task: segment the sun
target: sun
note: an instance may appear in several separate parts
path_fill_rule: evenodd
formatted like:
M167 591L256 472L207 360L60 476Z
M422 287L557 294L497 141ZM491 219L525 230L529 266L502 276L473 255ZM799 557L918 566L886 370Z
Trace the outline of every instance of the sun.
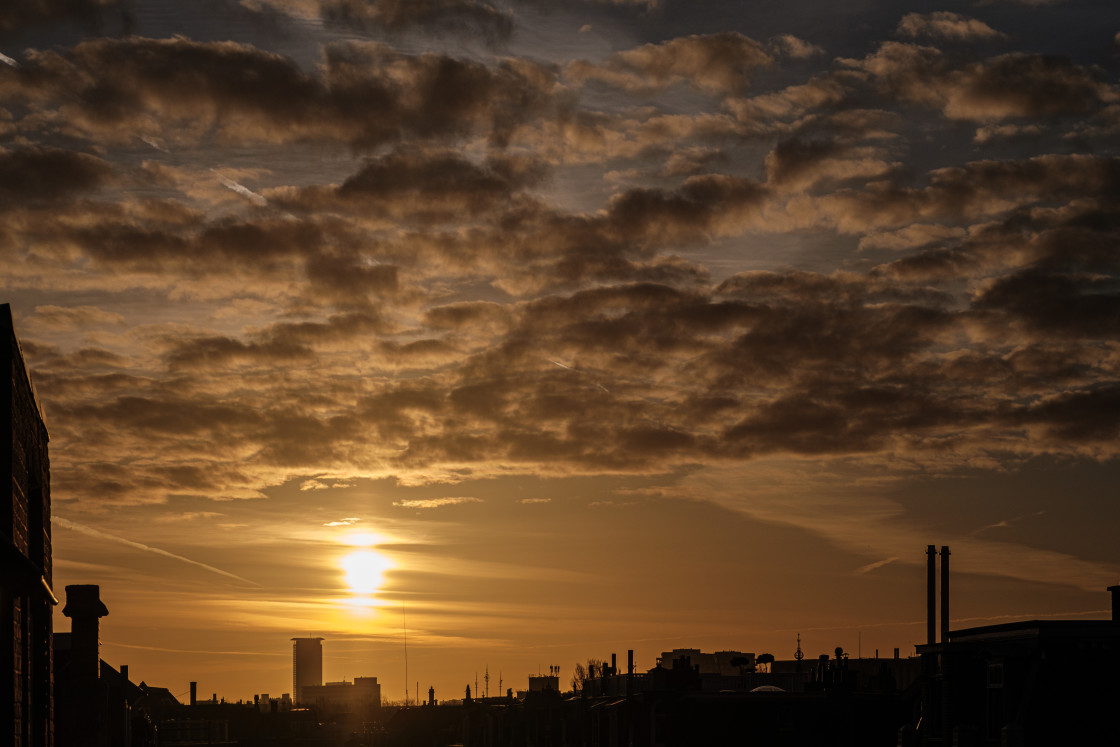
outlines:
M386 557L370 549L356 550L341 558L340 565L344 573L345 582L351 593L359 595L370 595L376 593L382 586L384 574L392 565Z

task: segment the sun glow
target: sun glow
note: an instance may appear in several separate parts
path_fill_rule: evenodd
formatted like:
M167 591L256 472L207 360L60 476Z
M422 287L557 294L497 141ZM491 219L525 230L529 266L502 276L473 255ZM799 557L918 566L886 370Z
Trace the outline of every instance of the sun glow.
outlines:
M392 567L392 563L384 556L372 550L362 549L353 552L341 558L340 565L344 572L345 582L352 594L363 595L371 595L377 592L382 586L385 571Z

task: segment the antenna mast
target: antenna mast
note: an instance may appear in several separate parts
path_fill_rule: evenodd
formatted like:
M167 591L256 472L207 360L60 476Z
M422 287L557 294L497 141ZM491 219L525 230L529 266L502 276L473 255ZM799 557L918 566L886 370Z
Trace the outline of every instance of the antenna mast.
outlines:
M404 663L405 673L404 682L405 706L408 706L408 691L407 687L408 673L407 635L407 626L406 609L402 603L402 620L404 647Z

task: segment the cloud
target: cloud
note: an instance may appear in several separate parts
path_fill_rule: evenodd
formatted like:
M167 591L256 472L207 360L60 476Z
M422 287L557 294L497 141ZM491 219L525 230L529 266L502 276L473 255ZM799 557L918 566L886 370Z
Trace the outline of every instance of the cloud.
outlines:
M917 223L892 231L880 231L867 234L860 239L859 246L860 251L879 249L899 251L919 248L942 242L948 239L961 239L968 233L963 228L932 224Z
M760 520L804 529L836 546L869 558L897 557L897 561L920 567L926 561L921 549L929 544L929 525L914 525L893 497L890 489L906 478L906 469L894 473L887 463L875 468L866 462L855 463L842 460L813 461L774 459L720 469L701 470L686 478L678 492L682 495L710 501ZM954 532L940 540L951 547L955 556L968 557L971 568L990 574L1035 582L1059 584L1095 592L1110 584L1117 571L1115 564L1082 559L1069 554ZM752 485L750 492L741 491L741 485Z
M27 0L29 1L6 4L0 8L0 30L15 30L42 24L75 21L91 28L97 28L112 11L116 11L124 18L131 4L126 0Z
M946 118L977 121L995 121L1012 117L1043 118L1091 114L1104 104L1116 101L1117 91L1096 70L1078 65L1064 58L1022 53L1010 53L954 67L951 59L932 47L887 41L874 53L861 60L839 60L846 67L868 73L882 93L894 98L921 104L940 110Z
M122 325L126 322L122 314L110 312L94 306L63 307L52 305L35 306L34 312L31 318L34 324L55 329L66 329L102 325Z
M448 506L482 502L482 499L474 497L443 497L445 498L421 499L407 499L394 502L393 505L404 508L433 509Z
M419 2L404 0L320 0L320 14L327 23L361 29L378 28L396 32L416 30L464 34L481 34L492 43L509 37L513 30L514 22L512 13L487 2L476 0L426 0Z
M776 56L783 56L793 59L807 59L824 54L825 49L790 34L784 34L773 37L769 40L769 45Z
M305 211L336 210L360 216L361 220L396 224L407 222L421 225L462 220L516 207L520 190L538 184L544 177L544 165L530 158L494 155L484 164L476 164L452 151L427 151L412 148L396 150L379 158L367 161L361 169L338 186L272 190L267 196L287 209Z
M766 159L767 183L790 190L806 190L822 182L841 182L851 180L864 180L884 177L900 165L883 159L885 155L880 149L868 147L857 148L832 140L791 138L779 142Z
M553 77L545 68L525 60L506 59L492 66L436 54L406 55L376 43L340 42L325 47L323 64L313 73L306 73L288 58L237 43L132 37L85 41L64 52L33 50L22 67L0 72L0 92L40 108L40 113L26 116L19 125L25 129L57 125L76 135L107 142L154 136L171 143L195 143L212 137L224 143L332 141L345 143L357 149L370 149L408 137L436 140L474 132L488 136L493 143L502 145L519 126L550 107Z
M841 189L811 202L793 203L791 210L807 210L814 220L827 222L846 234L903 227L910 223L934 220L968 221L1003 214L1028 205L1044 202L1048 204L1082 195L1110 196L1120 183L1120 161L1112 158L1078 154L1070 155L1053 154L1017 161L986 160L970 162L960 167L943 168L930 172L924 187L901 186L885 181L871 183L861 190Z
M93 191L108 183L112 174L112 167L100 158L68 150L33 146L11 150L0 148L0 211L26 205L53 205L80 193Z
M771 63L772 58L759 43L737 32L725 32L717 34L681 37L616 53L600 65L581 60L569 64L565 69L565 77L580 85L592 80L634 93L652 93L682 82L711 93L722 94L741 94L747 86L752 72Z
M193 521L197 519L211 519L221 517L225 515L219 512L207 511L194 511L192 512L183 512L175 514L162 514L153 520L159 523L174 523L182 521Z
M946 11L938 11L928 14L909 13L902 18L897 29L897 34L914 38L923 37L952 42L985 41L1004 40L1006 36L977 19Z

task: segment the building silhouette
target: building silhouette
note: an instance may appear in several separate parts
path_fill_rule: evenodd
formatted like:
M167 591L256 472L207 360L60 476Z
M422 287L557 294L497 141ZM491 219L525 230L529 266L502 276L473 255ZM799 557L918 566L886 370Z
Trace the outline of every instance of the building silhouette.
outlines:
M293 644L293 695L296 702L301 704L306 702L304 687L322 687L322 638L315 637L292 638Z
M949 547L941 547L941 641L935 640L935 546L927 548L927 644L916 647L923 663L923 687L910 724L899 732L900 745L972 745L990 747L1048 747L1055 744L1096 743L1106 734L1116 741L1115 708L1120 698L1120 586L1110 586L1112 620L1027 620L955 630L949 628Z
M14 329L10 305L0 305L0 483L12 494L0 502L0 650L0 742L22 747L53 745L52 605L58 604L52 590L52 568L48 442L48 434Z

